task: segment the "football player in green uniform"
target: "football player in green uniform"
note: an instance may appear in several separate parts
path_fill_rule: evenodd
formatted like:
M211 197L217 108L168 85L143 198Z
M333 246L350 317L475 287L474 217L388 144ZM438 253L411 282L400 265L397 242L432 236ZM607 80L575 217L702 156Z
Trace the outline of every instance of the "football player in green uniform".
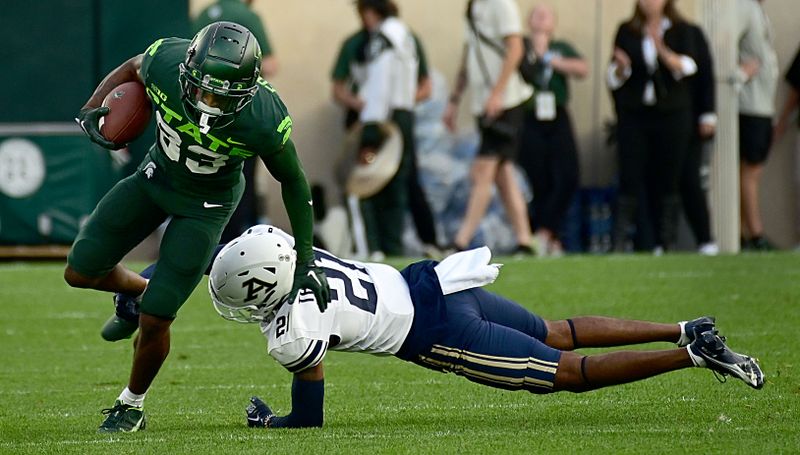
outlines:
M121 147L106 140L99 132L99 119L109 111L100 103L117 85L129 81L142 81L155 110L158 139L134 174L118 183L105 195L79 233L70 251L64 277L70 286L137 295L141 312L138 321L128 322L115 315L104 329L104 339L120 339L140 329L134 343L134 359L129 382L99 428L103 432L144 430L143 398L169 352L169 328L179 309L200 280L224 228L239 201L244 184L241 174L243 160L258 156L281 185L282 195L296 239L297 264L293 294L307 288L316 294L320 312L326 309L330 291L323 271L313 263L312 239L313 219L309 186L291 138L292 120L274 88L260 77L261 51L251 31L232 22L216 22L204 28L191 40L172 38L159 39L144 52L116 68L101 82L76 119L91 140L109 149ZM170 219L160 245L160 259L148 280L118 264L122 257L166 220ZM254 282L254 289L266 285Z

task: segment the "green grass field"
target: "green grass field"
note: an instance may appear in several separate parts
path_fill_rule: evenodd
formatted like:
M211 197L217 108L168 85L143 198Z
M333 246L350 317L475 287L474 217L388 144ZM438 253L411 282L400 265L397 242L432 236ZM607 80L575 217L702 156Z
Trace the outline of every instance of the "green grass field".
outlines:
M100 340L99 329L112 310L111 297L97 292L69 289L61 279L62 264L0 264L0 453L201 453L448 453L772 453L800 451L800 350L800 257L791 253L710 258L693 256L568 257L562 260L508 260L493 290L519 301L548 319L595 314L671 322L712 313L733 349L759 357L768 379L764 389L756 392L736 379L721 385L707 369L680 371L638 383L581 394L566 393L543 396L494 390L455 376L432 372L396 359L348 353L329 353L326 358L325 428L312 430L249 430L244 423L244 409L250 396L259 395L281 414L289 411L291 375L266 355L265 342L257 327L229 323L216 316L202 284L183 308L172 332L172 352L147 397L148 428L142 433L114 436L97 434L101 408L109 407L127 382L132 350L130 342L108 343ZM645 345L647 349L672 347L666 344Z

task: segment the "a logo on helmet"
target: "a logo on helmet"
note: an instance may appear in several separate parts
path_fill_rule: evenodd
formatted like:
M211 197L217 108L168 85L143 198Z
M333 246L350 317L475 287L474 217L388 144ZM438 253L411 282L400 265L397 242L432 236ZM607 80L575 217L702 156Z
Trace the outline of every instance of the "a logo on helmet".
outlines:
M266 295L263 300L270 298L274 288L276 287L277 283L269 283L256 278L250 278L242 283L242 287L247 289L247 295L244 300L246 303L256 299L262 291L266 290ZM274 274L275 274L276 270L273 266L267 269L267 270Z

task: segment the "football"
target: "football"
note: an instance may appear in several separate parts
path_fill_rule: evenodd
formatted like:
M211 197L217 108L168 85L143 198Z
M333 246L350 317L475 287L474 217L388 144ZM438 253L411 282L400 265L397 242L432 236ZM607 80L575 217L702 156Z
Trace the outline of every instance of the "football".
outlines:
M109 108L109 113L99 119L100 131L105 138L116 144L127 144L141 135L148 125L152 114L152 106L145 92L144 85L138 82L126 82L114 88L112 92L107 95L102 105Z

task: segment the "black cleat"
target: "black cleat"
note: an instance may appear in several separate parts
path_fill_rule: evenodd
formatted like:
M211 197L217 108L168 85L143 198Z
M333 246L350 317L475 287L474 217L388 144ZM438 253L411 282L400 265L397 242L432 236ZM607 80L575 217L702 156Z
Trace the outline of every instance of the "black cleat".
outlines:
M686 346L690 344L703 333L711 330L714 334L718 333L715 326L715 317L711 316L705 316L693 320L684 322L684 332L677 343L679 347Z
M103 409L101 412L107 416L98 429L99 432L134 432L145 429L146 423L146 419L143 409L122 403L120 400L116 400L112 408Z
M717 373L721 374L723 378L719 382L725 382L724 378L729 375L739 378L754 389L761 389L764 384L764 375L756 360L748 356L734 352L725 344L724 340L713 331L706 331L698 336L688 347L695 363L708 368Z
M270 426L270 422L275 416L270 407L260 399L254 396L250 400L250 404L246 409L248 427L262 428L266 428Z
M102 338L107 341L115 341L130 338L134 332L138 329L139 309L139 305L134 298L124 294L118 293L114 295L115 313L104 324L101 331Z

